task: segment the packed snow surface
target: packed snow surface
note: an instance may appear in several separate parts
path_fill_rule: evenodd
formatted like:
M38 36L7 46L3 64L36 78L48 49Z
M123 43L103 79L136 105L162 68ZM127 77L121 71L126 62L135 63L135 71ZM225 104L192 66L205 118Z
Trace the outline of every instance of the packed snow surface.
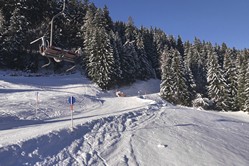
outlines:
M115 97L115 90L103 91L85 77L79 73L68 75L33 75L8 72L0 72L0 166L39 165L66 165L127 166L134 166L139 165L146 166L185 165L189 166L198 165L208 166L212 165L227 166L231 165L242 166L249 165L249 115L243 112L229 113L202 110L172 105L161 99L158 95L160 80L139 81L131 86L117 89L125 93L127 97ZM71 127L71 109L67 99L71 96L76 97L76 102L73 108L73 131Z

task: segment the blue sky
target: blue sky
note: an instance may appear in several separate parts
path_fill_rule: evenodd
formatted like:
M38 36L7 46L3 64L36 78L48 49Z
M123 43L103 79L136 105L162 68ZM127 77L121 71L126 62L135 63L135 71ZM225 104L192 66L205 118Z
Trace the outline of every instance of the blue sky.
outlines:
M98 7L103 7L105 4L109 9L111 18L115 21L127 21L129 16L131 16L136 26L139 27L142 25L146 27L157 27L163 30L166 34L170 34L175 36L180 35L184 41L188 40L193 41L194 37L198 37L199 39L219 44L225 42L230 47L235 47L238 49L249 48L249 0L89 0L92 2Z

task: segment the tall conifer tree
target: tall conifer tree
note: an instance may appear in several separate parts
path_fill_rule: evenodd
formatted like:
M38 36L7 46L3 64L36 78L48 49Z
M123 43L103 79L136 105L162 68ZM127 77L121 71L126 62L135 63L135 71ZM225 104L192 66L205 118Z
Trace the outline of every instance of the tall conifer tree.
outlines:
M128 84L133 83L136 79L136 75L138 59L136 49L135 51L135 46L134 41L132 42L127 41L124 45L123 43L122 51L123 50L122 56L120 57L121 63L122 72L123 84Z
M115 65L115 61L113 52L113 48L111 44L111 38L108 32L105 27L106 27L106 23L104 20L103 11L99 9L98 9L94 16L92 29L91 32L92 32L91 37L88 42L89 42L87 47L89 53L88 62L86 65L87 69L88 76L103 89L110 89L113 85L112 79L114 78L116 69L115 71L114 69Z
M237 63L238 82L237 80L238 85L237 98L237 99L239 110L243 110L243 107L245 103L246 96L246 92L245 92L247 87L246 86L246 76L247 64L247 60L246 56L248 56L247 51L248 50L244 50L238 54L236 63Z
M169 101L169 102L173 102L174 89L173 85L174 81L173 77L174 77L172 73L173 73L173 69L171 68L172 60L173 49L169 50L168 51L168 47L165 46L163 53L162 51L161 60L161 64L162 75L160 87L160 94L162 98Z
M248 66L247 69L245 81L245 88L246 86L245 91L245 101L243 107L243 111L248 112L249 112L249 65L246 66Z
M231 49L227 49L224 55L224 63L223 61L224 67L224 76L227 86L226 91L227 95L225 96L226 98L224 102L225 102L227 106L227 110L231 110L234 111L238 110L237 105L236 99L237 93L237 75L236 68L233 57L233 52Z
M186 70L183 61L182 57L179 52L178 50L174 50L173 53L172 63L171 66L173 74L174 72L173 81L174 79L173 84L174 89L173 90L174 94L173 95L173 99L174 103L178 104L189 105L191 100L186 78Z
M155 78L155 74L150 62L148 59L147 54L145 48L144 41L141 33L138 33L136 41L136 45L138 57L138 61L137 66L138 66L136 74L138 79L146 80L153 77Z
M223 73L220 66L218 62L218 56L216 52L217 51L213 51L209 53L208 60L208 72L207 76L208 84L208 92L209 96L215 103L217 107L217 109L223 109L227 108L227 107L224 101L226 97L224 96L226 95L225 91L227 87L226 86L225 80L222 73Z
M6 38L7 48L10 54L8 56L7 60L11 68L20 69L24 69L25 65L24 64L24 58L23 58L25 55L25 47L24 47L27 41L26 34L28 33L28 29L27 25L29 24L26 18L23 14L21 9L23 7L21 3L17 3L16 6L15 10L14 10L12 15L10 19L10 24L8 28L8 37Z

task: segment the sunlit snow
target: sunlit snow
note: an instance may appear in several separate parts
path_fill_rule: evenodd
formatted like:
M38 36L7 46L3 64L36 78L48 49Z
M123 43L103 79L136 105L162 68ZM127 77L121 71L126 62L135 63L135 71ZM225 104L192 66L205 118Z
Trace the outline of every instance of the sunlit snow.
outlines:
M163 100L159 97L160 80L139 81L129 87L124 87L117 89L125 93L127 97L116 97L115 93L116 89L108 91L102 91L85 77L78 73L69 75L32 75L21 73L13 73L13 71L0 72L0 166L16 165L42 165L46 166L53 165L106 165L110 166L123 165L161 166L170 165L183 166L204 165L208 166L213 165L226 166L230 165L243 166L249 165L249 117L247 113L241 112L231 113L207 111L173 105ZM70 106L67 101L70 96L74 96L77 101L74 105L73 121L74 129L71 131L71 119Z

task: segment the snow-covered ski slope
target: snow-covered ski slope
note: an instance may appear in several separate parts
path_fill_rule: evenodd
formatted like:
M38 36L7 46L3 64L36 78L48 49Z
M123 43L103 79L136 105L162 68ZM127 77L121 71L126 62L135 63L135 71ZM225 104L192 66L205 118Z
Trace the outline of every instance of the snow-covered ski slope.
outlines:
M115 97L115 90L103 92L86 78L80 74L64 75L55 75L31 77L26 74L11 76L9 72L0 72L0 166L41 165L47 166L52 165L69 166L73 165L120 166L126 165L133 166L139 165L144 166L165 166L169 165L184 166L202 165L211 166L216 165L223 166L249 166L249 115L243 112L231 113L205 111L172 105L162 100L158 95L160 80L140 81L129 87L120 88L128 97ZM74 108L74 130L71 132L71 118L70 107L67 100L71 95L77 99Z

